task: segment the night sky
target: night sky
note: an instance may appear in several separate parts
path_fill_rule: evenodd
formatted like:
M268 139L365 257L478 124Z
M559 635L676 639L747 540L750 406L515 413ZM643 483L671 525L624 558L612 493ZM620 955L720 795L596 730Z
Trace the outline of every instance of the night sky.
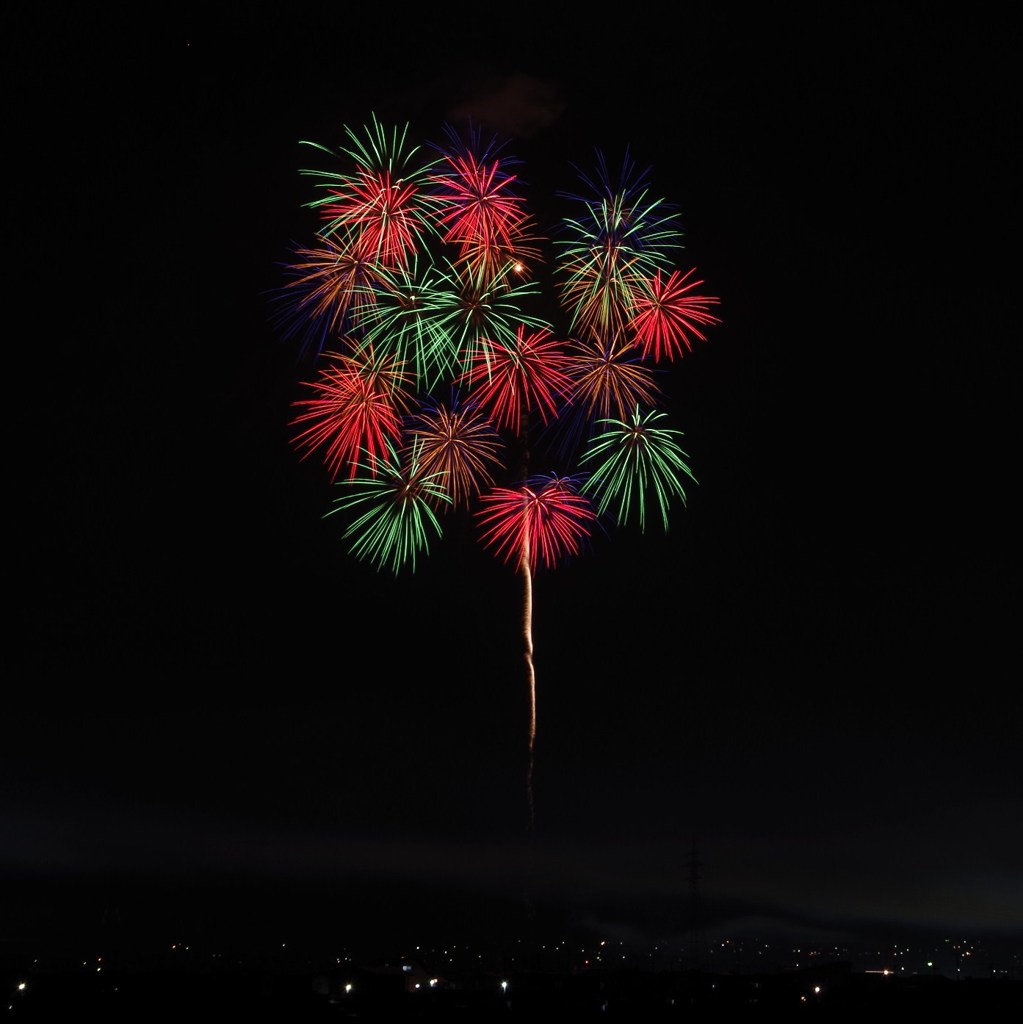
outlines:
M1023 759L1019 746L1018 379L1017 274L1019 91L1009 26L911 5L842 5L819 23L776 8L630 6L614 19L507 7L479 22L451 8L409 16L310 4L239 23L174 10L132 26L89 11L46 23L14 14L6 43L14 112L7 129L17 232L6 239L16 287L8 295L9 408L8 651L0 758L0 875L10 943L62 928L87 934L114 921L148 931L345 928L408 933L513 929L546 917L613 934L685 938L697 919L708 934L792 929L819 938L918 931L1013 936L1023 921ZM311 240L308 139L335 149L374 114L425 142L465 115L506 136L539 210L599 150L650 168L653 191L679 208L686 264L720 300L721 324L664 374L667 404L697 480L663 529L608 528L580 557L533 580L538 712L532 830L526 804L528 692L519 636L523 581L464 530L447 533L413 574L380 572L349 555L330 507L335 493L322 462L297 456L289 424L308 369L272 322L270 301L293 243Z

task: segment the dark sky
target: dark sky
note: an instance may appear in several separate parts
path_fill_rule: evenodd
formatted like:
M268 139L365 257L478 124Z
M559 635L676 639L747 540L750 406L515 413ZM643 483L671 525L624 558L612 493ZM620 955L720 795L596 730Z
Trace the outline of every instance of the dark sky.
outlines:
M700 923L718 932L797 926L821 937L911 929L1011 935L1023 919L1015 410L1018 397L1016 239L1019 99L1009 27L911 5L845 5L818 22L773 9L632 6L615 20L510 10L479 23L452 11L386 19L338 3L234 23L172 10L136 26L81 14L43 24L15 14L7 42L15 111L7 131L28 252L9 302L12 485L8 493L11 639L0 755L0 885L16 908L9 940L66 917L86 929L113 914L229 927L228 895L240 888L279 903L296 931L359 898L398 929L517 922L544 911L596 929L674 938L689 930L693 849L699 865ZM541 203L598 149L650 167L654 190L680 208L687 260L720 298L722 323L668 372L666 389L697 480L665 533L611 528L580 558L533 581L538 717L532 832L526 815L527 687L520 647L521 580L467 535L445 536L414 576L381 574L350 556L328 511L333 493L322 464L298 459L288 425L305 371L271 322L268 301L293 242L309 239L308 139L334 148L374 114L425 142L465 111L508 136ZM85 881L83 905L57 894Z

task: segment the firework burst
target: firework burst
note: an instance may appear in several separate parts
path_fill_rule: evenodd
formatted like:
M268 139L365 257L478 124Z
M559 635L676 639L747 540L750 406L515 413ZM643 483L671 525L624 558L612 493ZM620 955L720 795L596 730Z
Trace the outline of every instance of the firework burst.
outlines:
M637 405L650 406L656 405L661 394L651 367L643 362L632 343L616 338L605 342L577 341L568 344L569 372L572 379L571 399L573 405L585 421L593 423L614 415L623 417Z
M344 538L351 540L350 552L357 558L370 561L378 570L388 568L396 574L406 565L415 570L417 556L428 553L431 536L438 539L443 532L433 508L449 500L438 474L423 474L417 445L402 454L388 441L386 457L373 459L369 466L338 485L346 492L334 500L335 508L327 512L327 517L340 511L356 510L357 516L345 529Z
M541 260L540 238L536 236L532 218L526 209L524 197L516 192L517 176L509 172L515 160L501 157L502 147L495 138L484 144L478 129L470 131L467 141L449 127L450 145L441 150L440 170L432 176L438 204L437 218L444 242L457 247L457 260L468 275L486 282L509 280L509 271L522 278Z
M590 499L580 492L577 479L550 474L532 478L518 488L495 488L481 497L482 508L478 514L482 543L507 563L528 565L530 572L535 572L539 563L550 568L579 553L583 541L591 535L591 525L597 518Z
M561 345L545 327L532 332L520 324L513 343L501 346L485 339L461 380L470 390L478 404L489 412L497 425L518 435L522 434L532 412L536 411L544 425L555 418L565 396L569 393L572 382L566 371L570 361Z
M648 172L639 172L626 153L619 178L612 177L603 153L597 153L598 173L593 177L579 173L586 192L562 193L579 212L564 219L561 235L555 241L562 252L557 264L562 302L571 314L571 330L579 337L602 341L622 333L632 318L640 285L659 269L669 269L672 250L681 247L681 233L676 224L676 214L663 200L649 196Z
M645 531L648 501L655 500L666 532L670 499L675 496L686 502L683 477L696 482L685 459L689 457L678 444L682 431L663 425L667 414L654 410L642 413L638 406L627 420L608 419L603 422L605 429L594 437L581 458L581 465L592 464L596 466L583 485L583 492L595 498L600 516L611 510L618 524L623 524L635 517L641 530Z
M473 407L464 407L455 399L450 405L430 404L410 418L407 435L418 448L421 470L442 484L452 507L469 507L481 490L494 484L492 473L502 465L500 455L503 444L491 420Z
M634 314L628 325L645 358L652 357L655 363L663 357L671 361L676 355L681 358L684 349L692 352L692 337L707 341L699 327L720 323L719 318L709 311L709 307L718 305L718 297L690 294L691 290L704 283L700 280L685 283L694 272L695 268L684 274L674 270L665 278L658 269L653 278L642 283L634 296Z
M373 474L380 459L386 457L389 445L400 439L403 425L402 417L407 412L411 398L407 390L410 380L401 362L388 355L376 356L371 348L365 348L357 356L330 352L325 354L329 362L320 371L317 381L304 385L315 391L315 397L296 401L293 405L302 410L292 420L291 425L303 427L292 441L305 458L314 451L321 450L333 481L346 466L350 477L355 475L360 456Z
M362 312L371 308L383 280L379 265L361 256L358 247L339 234L333 236L317 235L315 247L294 247L294 260L283 265L289 282L274 295L278 305L274 318L287 340L299 339L301 355L320 354L352 328Z
M408 364L415 378L428 390L441 380L449 379L458 361L458 341L453 338L450 326L459 313L460 299L450 267L417 256L412 257L408 266L380 272L381 286L374 295L374 301L361 309L358 324L361 333L368 343L384 350Z
M350 128L344 130L350 142L337 155L318 143L305 143L337 159L348 157L353 169L337 172L305 169L300 173L317 178L326 195L305 204L318 212L325 225L323 234L344 233L360 257L386 268L403 267L410 257L422 247L427 236L436 232L431 192L429 185L433 161L422 159L419 146L410 146L407 141L407 127L389 131L374 117L361 136Z

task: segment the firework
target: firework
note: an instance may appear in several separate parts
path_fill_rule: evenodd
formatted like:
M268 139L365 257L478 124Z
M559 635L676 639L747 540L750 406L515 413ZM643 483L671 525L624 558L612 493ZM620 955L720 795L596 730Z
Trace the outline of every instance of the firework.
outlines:
M421 471L436 477L441 484L453 507L468 507L481 490L494 484L492 472L501 465L500 454L502 442L491 420L473 407L462 407L456 398L448 405L433 403L411 417L407 434L418 448Z
M486 341L481 342L479 350L461 379L469 388L478 404L488 411L498 426L521 435L532 411L536 411L544 424L556 417L562 399L568 394L572 382L566 371L569 361L562 346L545 327L531 332L520 324L512 345L499 345Z
M568 345L569 373L572 379L572 403L586 422L596 422L614 415L623 417L637 405L654 406L660 396L660 389L654 378L654 370L642 362L632 343L617 338L604 342L575 341Z
M527 565L533 573L539 563L549 568L580 552L582 542L591 535L591 525L597 518L589 498L580 492L576 478L551 475L534 477L518 488L495 488L481 496L482 509L477 513L483 544L491 549L507 563Z
M478 130L470 130L468 140L463 140L450 125L447 130L451 145L441 150L440 170L432 176L438 205L437 220L443 232L443 241L457 248L458 260L469 275L487 281L508 280L508 270L519 276L528 275L530 268L541 260L541 253L531 217L525 207L525 198L516 193L517 176L508 172L515 160L501 157L502 147L495 138L484 144Z
M639 352L632 343L619 336L606 342L571 340L565 344L566 363L565 371L570 380L570 386L556 418L540 435L543 442L557 452L562 460L570 463L581 446L599 426L601 420L614 416L624 418L638 404L648 408L657 405L661 396L655 369L643 361Z
M527 779L526 783L530 830L534 826L533 780L536 728L536 683L532 629L532 579L539 562L551 568L564 559L579 553L582 544L590 535L597 518L589 498L580 493L575 479L551 474L531 478L518 488L495 488L481 497L482 508L477 514L483 544L491 549L507 563L515 564L523 579L524 592L522 630L530 703Z
M610 509L620 525L635 517L641 530L645 531L648 501L652 498L659 508L665 532L668 528L668 511L671 498L676 496L686 503L683 477L696 481L685 460L689 457L681 448L677 440L683 436L682 431L662 425L667 414L656 410L642 413L638 406L627 420L608 419L603 422L605 429L594 437L581 458L581 465L592 464L596 466L583 485L582 492L595 498L600 516Z
M409 407L408 378L402 363L387 355L377 357L369 347L355 356L331 352L324 354L329 361L320 371L317 382L304 384L315 392L315 397L296 401L292 404L303 411L293 418L291 425L304 427L292 440L305 458L315 450L322 450L333 481L347 464L350 478L355 475L360 456L373 473L380 459L386 456L389 444L398 440L402 429L402 417Z
M319 178L319 187L327 193L305 205L317 211L325 223L324 234L343 233L360 257L386 268L402 267L422 247L425 237L435 232L433 202L429 185L433 161L421 158L419 147L407 144L407 127L388 130L374 117L360 135L350 128L344 130L350 142L337 155L318 143L305 143L337 159L347 157L354 168L340 172L303 169L302 174Z
M367 303L360 308L358 327L368 343L386 351L407 364L417 381L428 390L441 380L449 379L458 361L458 342L451 337L450 322L458 316L460 296L453 283L453 273L426 257L413 256L407 266L380 272L381 286L376 292L372 303Z
M274 295L278 305L273 318L287 340L298 339L302 355L318 355L352 328L360 310L365 310L373 303L375 292L381 287L381 272L378 265L360 255L357 247L339 233L335 236L317 235L315 247L295 247L293 260L283 266L290 281Z
M389 440L384 458L374 458L368 468L360 466L361 473L338 484L346 492L334 501L335 508L327 512L326 517L343 510L357 510L359 514L346 528L344 537L351 540L350 552L357 558L370 561L377 569L388 568L396 574L407 564L414 571L418 554L428 554L430 536L440 537L442 530L433 508L439 503L449 501L437 474L422 473L418 447L414 446L402 456Z
M579 555L604 518L645 527L657 513L666 531L670 503L686 499L684 481L695 481L679 442L683 433L665 425L657 363L680 359L718 318L711 310L720 300L694 291L703 283L673 266L682 238L674 209L651 192L648 172L638 172L628 153L615 173L598 150L594 174L578 172L578 191L556 193L569 203L568 215L553 224L553 306L547 306L538 279L547 241L528 212L516 163L496 140L447 127L447 140L428 158L406 140L406 129L386 129L375 119L360 132L345 128L348 143L337 154L311 143L340 162L338 171L301 171L315 178L320 197L304 205L320 214L314 244L296 248L275 321L325 364L293 422L303 457L320 450L340 493L328 515L344 514L351 554L397 574L424 556L441 532L441 515L456 508L469 513L482 544L522 576L522 633L530 696L527 790L532 831L536 702L532 628L534 573ZM567 472L528 476L534 451L553 448ZM563 333L538 308L568 321ZM439 387L451 388L448 404L433 397ZM579 475L570 475L580 448Z
M462 375L478 362L478 356L483 355L485 361L494 346L512 349L517 345L519 332L525 328L550 331L553 327L541 317L527 312L528 308L540 295L538 283L526 280L512 281L513 273L510 269L501 277L492 281L465 274L458 276L456 283L458 302L445 321L460 354L459 366Z
M653 278L642 283L634 297L634 314L628 326L645 358L652 356L656 363L663 357L671 361L677 354L681 359L683 348L692 352L691 335L703 341L707 340L699 327L720 323L719 318L708 311L708 307L720 303L717 297L688 294L692 289L703 284L702 280L685 283L695 271L695 267L683 275L674 269L665 279L657 270Z
M659 269L670 267L671 251L682 246L675 211L662 200L649 197L648 171L638 172L627 153L618 180L612 178L603 153L597 152L598 171L595 178L579 173L586 192L562 193L578 209L577 215L565 218L561 235L555 242L562 252L558 262L561 300L571 314L571 329L579 337L603 341L622 332L633 316L638 288Z

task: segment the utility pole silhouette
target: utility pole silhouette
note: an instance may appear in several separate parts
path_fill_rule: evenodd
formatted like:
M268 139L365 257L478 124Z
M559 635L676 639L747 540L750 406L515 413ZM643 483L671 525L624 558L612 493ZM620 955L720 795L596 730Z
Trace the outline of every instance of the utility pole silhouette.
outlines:
M690 943L691 947L690 966L695 973L702 969L702 955L705 938L702 917L702 909L700 889L700 862L698 857L697 844L694 837L691 851L689 877L690 921Z

